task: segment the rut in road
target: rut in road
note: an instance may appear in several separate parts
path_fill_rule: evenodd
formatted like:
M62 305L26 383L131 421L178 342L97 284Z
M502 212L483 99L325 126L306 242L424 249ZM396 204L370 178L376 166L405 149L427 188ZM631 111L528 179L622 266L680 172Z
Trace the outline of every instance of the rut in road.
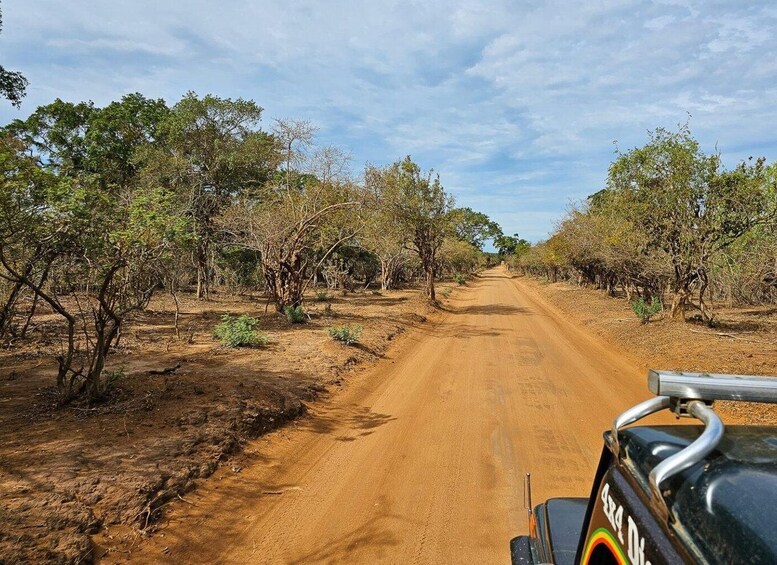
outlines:
M535 500L564 495L587 496L602 446L601 434L617 413L647 397L644 369L584 333L527 287L501 270L491 270L452 301L449 312L433 327L413 332L373 367L355 378L342 393L313 406L311 417L250 444L260 460L238 474L220 473L187 498L194 504L177 506L166 528L136 554L132 562L214 563L509 563L508 540L528 529L523 502L523 475L532 471Z

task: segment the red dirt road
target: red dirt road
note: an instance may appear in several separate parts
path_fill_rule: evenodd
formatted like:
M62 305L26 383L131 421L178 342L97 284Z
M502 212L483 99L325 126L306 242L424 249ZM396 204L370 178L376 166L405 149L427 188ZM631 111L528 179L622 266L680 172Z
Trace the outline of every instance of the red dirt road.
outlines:
M523 475L532 471L535 501L554 495L587 495L601 448L601 433L620 411L648 397L645 370L573 326L526 285L498 270L490 271L452 300L447 313L433 327L407 334L377 365L353 377L345 390L313 406L310 417L250 444L253 461L238 473L225 468L171 510L169 522L157 535L131 554L131 562L210 563L509 563L508 540L527 529L523 499ZM127 554L110 553L104 562L126 562Z

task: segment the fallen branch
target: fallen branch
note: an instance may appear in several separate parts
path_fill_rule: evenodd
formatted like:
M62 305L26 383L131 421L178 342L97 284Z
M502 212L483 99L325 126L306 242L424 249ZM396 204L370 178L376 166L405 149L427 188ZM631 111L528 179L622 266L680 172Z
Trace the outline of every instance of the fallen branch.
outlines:
M180 361L174 366L161 369L153 369L148 371L148 375L166 375L173 374L182 366L182 362Z
M177 494L177 498L183 502L196 507L199 507L199 505L194 503L190 501L185 499L179 494L178 496Z
M743 338L733 334L721 332L711 332L689 329L690 332L705 335L716 336L721 337L725 337L750 343L758 344L777 345L777 342L764 340L755 340Z

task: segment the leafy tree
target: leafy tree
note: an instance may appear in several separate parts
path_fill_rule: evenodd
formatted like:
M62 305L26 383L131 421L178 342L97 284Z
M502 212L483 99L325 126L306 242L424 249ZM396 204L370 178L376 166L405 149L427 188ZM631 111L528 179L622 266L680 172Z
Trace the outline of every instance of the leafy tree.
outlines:
M486 214L474 211L470 208L455 208L450 212L453 234L460 240L468 243L474 247L481 250L486 241L491 240L495 241L503 236L501 229L497 223L490 220Z
M629 301L634 294L649 300L655 296L661 297L668 284L670 263L667 254L657 247L647 245L648 239L643 229L629 218L624 216L608 206L589 202L583 209L573 208L555 232L567 242L569 266L573 267L579 283L590 284L613 295L619 285L625 292Z
M339 152L326 151L314 154L309 162L298 162L303 170L293 170L256 189L254 193L238 199L226 210L220 221L221 228L230 235L232 244L259 252L267 291L278 312L283 314L287 307L298 308L304 300L304 293L323 264L340 246L352 240L362 227L357 215L352 212L359 207L361 200L357 189L348 178L329 173L336 171L345 172L345 168L332 162L344 158ZM288 178L306 179L300 184L286 182Z
M37 181L47 177L49 185L66 184L77 186L96 183L104 190L115 190L129 187L134 180L133 154L142 143L151 143L155 120L146 117L165 108L163 101L149 101L138 95L132 95L102 110L89 103L74 104L57 100L53 103L39 108L25 120L16 120L2 130L5 141L3 148L6 181L10 183L27 182L30 190L28 197L38 200L35 205L45 206L46 200ZM37 254L38 246L17 249L12 259L21 274L30 277L37 271L39 285L51 274L49 268L59 253L49 248L42 256ZM16 302L26 286L17 280L11 285L0 316L0 335L10 329ZM24 335L41 296L34 294L27 321L20 332ZM120 178L114 171L124 171ZM120 109L120 115L113 116Z
M163 99L149 99L137 92L125 96L119 101L111 103L104 108L98 109L90 114L84 140L86 155L86 170L99 176L99 181L104 189L112 187L127 187L136 182L143 165L142 158L159 139L161 126L169 117L170 111Z
M202 98L191 92L172 108L171 112L159 126L159 141L143 157L145 174L148 184L169 187L177 192L190 219L195 243L194 256L197 272L197 297L204 298L208 297L212 276L210 264L217 233L217 218L223 209L237 196L261 188L271 176L277 163L275 142L271 136L257 129L262 110L254 101L225 99L209 95Z
M710 264L714 254L730 245L753 227L774 216L774 206L767 203L766 180L763 160L745 163L730 172L722 169L719 155L705 155L686 125L675 132L659 129L651 134L648 144L620 155L610 167L608 188L611 192L608 205L614 207L621 217L628 218L646 232L649 246L656 247L668 254L672 267L671 289L674 295L671 308L672 315L684 312L694 290L698 290L699 307L704 321L711 322L713 317L705 298L709 283Z
M405 245L417 253L425 274L425 290L427 298L432 303L436 302L435 289L434 285L437 267L437 254L450 228L450 213L453 206L453 198L446 193L439 180L431 171L424 176L419 166L408 156L381 171L377 180L381 185L385 203L406 239Z
M84 393L91 401L103 396L106 383L102 378L107 356L119 338L121 326L127 313L146 305L158 283L158 266L170 255L180 225L171 206L171 196L161 191L133 191L106 193L93 179L58 176L42 168L27 155L24 144L17 139L7 139L0 158L6 180L0 210L0 276L12 284L27 288L64 320L66 327L61 353L58 357L57 383L61 402L65 403Z
M5 180L0 235L0 274L14 289L25 289L34 295L33 308L39 299L65 320L66 330L59 365L57 382L62 403L84 393L93 401L104 392L103 370L106 358L120 336L121 325L126 314L145 305L161 280L162 264L172 259L171 249L181 241L177 229L184 224L175 210L172 193L156 187L142 188L137 181L136 153L156 141L156 128L166 109L163 102L148 100L139 95L131 95L101 110L90 103L73 104L59 100L37 109L27 120L16 120L3 130L2 159Z
M509 236L504 235L500 232L494 239L494 246L497 250L497 254L503 259L508 256L514 256L519 257L529 250L531 246L530 242L521 238L516 234Z
M395 221L395 214L393 209L385 204L393 197L386 179L385 169L369 165L365 169L364 175L365 183L364 228L359 235L359 240L363 246L375 254L380 262L381 274L381 290L390 290L395 288L402 269L410 262L412 253L406 245L406 234L401 223Z
M486 256L479 248L466 241L450 237L445 239L439 251L438 258L438 263L442 272L450 275L463 273L467 274L476 272L485 260Z
M48 199L46 194L58 192L60 181L56 175L40 167L36 159L27 152L25 144L13 136L3 135L0 139L0 172L3 182L3 188L0 192L0 242L13 269L24 277L42 286L48 278L51 264L61 252L60 244L44 239L44 227L38 221L40 215L31 215L27 212L38 208L43 213ZM18 301L30 288L18 277L10 277L5 266L0 271L0 276L5 282L0 319L0 336L14 330L12 326ZM23 336L37 305L38 300L34 300L27 323L21 332Z
M43 167L59 175L74 177L89 172L87 165L87 150L86 135L90 118L97 110L92 102L71 103L56 99L53 103L38 107L26 120L15 120L5 127L3 131L20 139Z
M138 180L140 151L157 141L160 124L169 112L163 100L153 100L136 93L128 95L104 108L96 108L92 102L71 103L57 99L53 103L39 107L26 120L15 120L3 129L7 133L20 139L42 167L59 175L74 177L89 175L106 190L118 187L126 187Z
M7 70L0 64L0 94L12 103L12 105L18 108L20 107L22 99L26 94L26 88L28 85L28 81L20 72ZM2 13L0 9L0 30L2 30Z

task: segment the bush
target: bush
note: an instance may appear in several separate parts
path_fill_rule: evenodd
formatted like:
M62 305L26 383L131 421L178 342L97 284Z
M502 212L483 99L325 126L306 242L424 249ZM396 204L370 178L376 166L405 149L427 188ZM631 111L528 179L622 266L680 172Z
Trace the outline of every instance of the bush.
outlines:
M647 324L651 318L663 310L663 304L657 297L653 297L651 302L649 305L645 302L644 298L640 297L632 302L631 305L632 309L636 315L641 320L643 324Z
M322 290L324 291L318 291L316 294L316 301L321 302L327 302L331 300L330 296L326 290Z
M339 341L347 345L358 343L361 334L362 328L361 326L353 326L344 325L340 326L333 326L328 329L328 333L334 340Z
M107 372L104 376L101 386L101 394L106 396L112 393L126 377L126 365L123 364L114 371Z
M452 291L452 288L450 287L445 287L440 290L440 293L443 297L448 298L450 295Z
M245 315L234 318L228 314L224 314L221 319L222 321L215 327L214 334L226 347L234 347L258 345L266 345L268 340L266 335L259 332L255 329L259 322L256 318Z
M454 282L459 283L457 284L462 285L466 284L466 279L463 275L459 274L455 274L453 278Z
M291 306L286 306L284 309L284 313L288 321L293 324L305 322L305 313L302 306L300 305L295 308Z

